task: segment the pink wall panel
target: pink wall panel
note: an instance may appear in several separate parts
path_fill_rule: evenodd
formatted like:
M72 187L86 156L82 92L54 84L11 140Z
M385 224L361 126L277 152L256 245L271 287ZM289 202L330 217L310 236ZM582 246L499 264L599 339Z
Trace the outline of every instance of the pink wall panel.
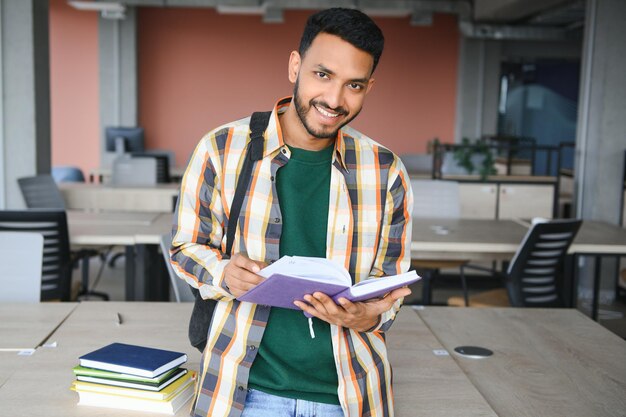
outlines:
M184 165L200 137L207 131L224 123L249 115L252 111L270 109L276 99L291 94L292 87L287 78L287 65L290 52L298 47L299 39L305 21L310 12L286 12L284 24L263 24L259 16L218 15L213 9L185 9L141 8L138 15L139 83L139 123L146 129L146 141L149 148L169 148L176 152L178 165ZM386 37L386 48L375 75L376 83L368 97L361 115L354 121L353 126L398 153L424 151L426 142L434 137L452 142L454 131L458 47L459 36L454 16L436 16L432 27L411 27L407 19L376 18Z
M49 28L50 32L50 77L52 166L71 165L80 167L87 176L90 170L99 166L99 144L98 53L98 14L93 12L81 12L70 7L65 0L50 0Z

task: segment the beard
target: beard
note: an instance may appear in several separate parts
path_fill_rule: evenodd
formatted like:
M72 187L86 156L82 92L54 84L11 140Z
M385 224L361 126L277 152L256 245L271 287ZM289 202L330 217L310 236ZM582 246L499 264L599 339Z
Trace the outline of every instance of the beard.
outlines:
M361 109L359 109L356 113L334 128L329 128L332 130L324 129L325 128L316 129L308 122L306 117L309 112L314 111L314 107L317 106L331 110L337 113L341 116L347 116L349 113L342 107L332 108L324 102L311 99L306 107L303 101L299 94L299 77L295 83L294 91L293 93L294 97L293 102L300 121L308 133L313 137L317 139L332 139L336 137L339 130L350 122L360 113Z

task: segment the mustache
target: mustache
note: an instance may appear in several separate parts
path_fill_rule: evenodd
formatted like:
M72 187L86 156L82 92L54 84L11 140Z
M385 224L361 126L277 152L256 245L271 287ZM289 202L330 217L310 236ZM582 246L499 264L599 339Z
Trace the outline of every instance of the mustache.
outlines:
M348 115L348 113L344 108L340 106L336 108L333 108L326 103L325 102L312 100L310 103L311 106L317 106L326 109L344 116Z

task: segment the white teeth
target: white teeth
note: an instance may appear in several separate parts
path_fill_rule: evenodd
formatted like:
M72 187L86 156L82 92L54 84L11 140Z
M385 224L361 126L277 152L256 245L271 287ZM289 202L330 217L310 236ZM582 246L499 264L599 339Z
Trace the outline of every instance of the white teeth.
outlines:
M330 113L317 106L314 107L323 115L327 117L338 117L339 115L340 114L336 114Z

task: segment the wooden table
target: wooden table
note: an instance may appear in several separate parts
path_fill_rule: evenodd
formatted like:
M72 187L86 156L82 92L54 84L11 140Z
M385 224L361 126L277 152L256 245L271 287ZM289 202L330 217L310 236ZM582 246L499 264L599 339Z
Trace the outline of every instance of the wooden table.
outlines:
M510 260L521 243L530 226L529 222L522 220L445 219L413 219L411 253L412 259L468 259L472 261L489 260ZM577 270L578 264L575 259L580 256L590 256L595 258L595 268L593 281L592 318L597 320L599 287L601 274L601 258L607 256L626 256L626 229L619 226L597 221L584 220L581 227L568 252L573 255L573 271ZM577 278L572 276L572 288L576 288Z
M0 387L28 361L29 356L24 356L46 343L49 337L77 307L77 303L2 303L0 307ZM0 416L2 411L0 407Z
M626 409L626 342L575 310L551 309L491 309L427 307L414 311L405 305L387 335L389 356L393 369L396 417L546 416L593 417L623 416ZM78 395L68 389L74 378L71 368L77 364L79 356L112 342L132 343L185 352L189 357L187 368L199 370L200 355L187 341L187 324L192 308L192 303L82 302L50 337L57 345L53 348L38 347L34 355L19 357L9 351L0 355L0 375L8 375L0 384L0 415L15 417L28 416L141 416L146 414L127 411L76 406ZM469 359L458 356L453 350L458 345L475 345L491 348L495 355L484 359ZM184 406L177 415L188 415L188 409ZM117 325L117 312L123 317L122 325ZM42 309L46 309L53 304L43 303Z
M127 301L162 300L169 300L169 281L163 260L158 251L158 246L162 235L171 232L173 217L173 213L133 212L114 212L84 211L68 210L68 223L71 245L75 248L86 248L108 246L124 246L126 259L125 268L125 297Z
M57 348L39 348L33 356L19 358L20 369L12 374L4 384L0 386L0 415L9 417L56 416L60 417L73 416L105 417L112 416L146 416L150 414L122 410L77 406L78 395L69 389L74 377L72 368L78 364L78 358L82 355L110 343L119 342L150 346L187 353L188 361L185 366L189 369L199 370L200 353L190 346L187 337L187 325L193 307L192 303L154 303L82 302L50 339L57 342ZM189 405L182 407L177 416L189 416ZM117 325L117 313L121 314L123 321L121 325Z
M78 303L54 303L0 303L0 351L15 351L38 348L72 312L76 307Z
M425 324L409 306L403 306L388 334L387 341L389 358L393 369L393 385L396 417L454 417L493 416L497 415L451 356L441 356L434 353L446 349Z
M417 312L428 328L451 354L455 361L499 416L553 417L558 416L579 417L624 416L626 412L626 342L574 309L519 309L427 307ZM470 359L458 356L453 350L460 345L482 346L491 349L494 353L492 357L481 359Z
M77 406L78 395L69 389L74 377L71 368L77 365L79 356L110 343L119 342L158 347L187 353L189 358L186 368L199 370L200 353L190 346L187 337L187 326L193 303L172 303L82 302L50 339L57 342L57 348L39 348L33 356L19 358L20 371L12 374L0 389L1 415L14 417L39 416L143 416L147 414L130 411ZM407 306L400 313L388 337L390 359L394 370L394 385L396 417L496 417L495 413L452 357L435 355L432 349L444 349L441 344L417 315ZM183 407L177 415L188 415L188 407ZM123 321L121 325L116 324L117 313L121 314Z
M89 179L90 183L96 182L96 178L98 183L106 183L110 182L111 176L111 169L109 168L99 167L101 168L92 169L89 174ZM171 179L180 180L183 176L187 167L185 166L169 166L169 174Z
M469 256L472 260L487 259L509 259L517 250L530 226L529 222L522 220L451 219L420 219L413 219L411 250L413 259L465 259ZM599 253L606 255L626 255L626 229L619 226L597 221L584 220L580 230L569 249L569 253L581 255Z
M413 259L470 259L474 261L500 259L510 259L517 249L528 229L524 224L511 220L463 219L434 219L414 218L412 230L411 255Z
M61 183L59 186L68 209L126 211L159 212L172 212L175 199L177 197L180 186L176 183L160 184L147 187L112 186L90 183Z

